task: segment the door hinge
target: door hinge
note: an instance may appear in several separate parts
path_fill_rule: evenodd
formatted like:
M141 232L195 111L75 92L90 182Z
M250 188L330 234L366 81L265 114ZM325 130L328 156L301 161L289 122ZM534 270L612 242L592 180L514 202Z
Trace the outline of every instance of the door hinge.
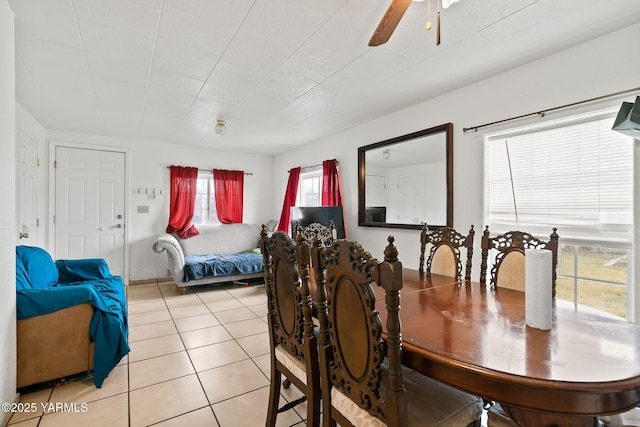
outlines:
M53 164L54 170L57 166L57 162L58 161L54 160Z
M40 160L38 157L36 160L36 167L39 167L40 165Z
M53 224L56 224L56 217L54 214L53 219Z
M39 225L39 218L37 218L36 221L36 227L39 227L40 223Z

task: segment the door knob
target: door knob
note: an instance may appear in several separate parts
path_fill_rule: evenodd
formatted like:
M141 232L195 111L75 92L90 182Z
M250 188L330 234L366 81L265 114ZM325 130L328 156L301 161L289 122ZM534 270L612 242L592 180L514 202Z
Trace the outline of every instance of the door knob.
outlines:
M116 228L123 228L123 225L122 224L118 224L117 223Z
M117 214L119 215L116 215L117 220L118 219L122 219L122 215L121 214Z

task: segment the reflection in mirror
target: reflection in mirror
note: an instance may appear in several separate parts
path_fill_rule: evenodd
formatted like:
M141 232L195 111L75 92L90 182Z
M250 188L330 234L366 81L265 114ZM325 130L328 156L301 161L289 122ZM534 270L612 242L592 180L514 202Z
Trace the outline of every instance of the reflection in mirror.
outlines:
M425 222L431 228L452 226L452 125L450 123L358 148L359 178L359 225L400 228L420 229Z

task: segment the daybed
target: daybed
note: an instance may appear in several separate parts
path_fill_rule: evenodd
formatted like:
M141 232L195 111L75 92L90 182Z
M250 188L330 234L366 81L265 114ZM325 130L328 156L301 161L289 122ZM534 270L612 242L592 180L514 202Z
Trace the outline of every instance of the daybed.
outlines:
M128 331L126 301L122 277L112 276L104 259L60 260L54 262L49 254L41 248L17 245L16 250L17 357L17 388L93 370L94 385L99 388L112 369L130 351L127 341Z
M209 284L215 284L263 277L264 267L262 257L257 248L260 235L260 228L256 225L244 223L240 224L227 224L201 225L197 226L200 235L186 239L180 238L172 234L161 235L153 244L154 251L158 253L166 251L170 274L182 292L186 292L186 286Z

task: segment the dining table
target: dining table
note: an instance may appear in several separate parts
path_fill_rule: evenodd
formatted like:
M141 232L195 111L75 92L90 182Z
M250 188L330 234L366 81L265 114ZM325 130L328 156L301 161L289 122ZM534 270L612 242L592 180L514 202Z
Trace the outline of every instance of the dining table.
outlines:
M552 302L552 325L550 330L535 329L525 323L525 292L502 288L496 288L476 282L435 275L430 276L411 269L404 269L400 303L404 364L424 374L488 400L500 403L505 413L522 427L576 427L597 425L597 416L624 412L640 403L640 326L606 312L557 298ZM386 319L384 290L375 285L376 306L384 326Z

